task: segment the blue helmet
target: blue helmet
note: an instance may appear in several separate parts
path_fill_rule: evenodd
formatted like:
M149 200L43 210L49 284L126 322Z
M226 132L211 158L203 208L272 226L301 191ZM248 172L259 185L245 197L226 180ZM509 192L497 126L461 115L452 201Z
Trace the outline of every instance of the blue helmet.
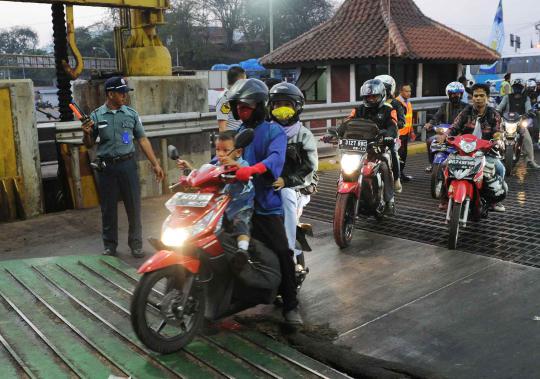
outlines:
M455 81L448 84L445 91L447 96L450 96L450 94L455 94L457 93L463 95L465 91L465 87L459 82Z

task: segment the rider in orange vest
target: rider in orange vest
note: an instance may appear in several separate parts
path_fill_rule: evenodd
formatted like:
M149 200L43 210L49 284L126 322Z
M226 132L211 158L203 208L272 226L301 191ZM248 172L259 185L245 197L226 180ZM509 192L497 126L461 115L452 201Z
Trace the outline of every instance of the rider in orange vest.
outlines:
M413 107L409 100L412 93L411 85L407 84L401 85L400 95L396 98L401 104L405 112L405 126L399 130L399 134L401 142L401 146L398 151L401 161L401 181L406 182L410 181L412 177L404 174L404 168L406 163L408 144L409 140L414 141L416 138L413 128Z

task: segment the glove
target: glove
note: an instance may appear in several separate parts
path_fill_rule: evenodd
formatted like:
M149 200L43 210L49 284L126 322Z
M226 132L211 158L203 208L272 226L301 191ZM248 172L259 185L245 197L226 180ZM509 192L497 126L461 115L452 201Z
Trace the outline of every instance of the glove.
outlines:
M321 139L321 141L325 143L329 143L333 141L336 137L333 135L328 134L324 135Z
M236 179L241 181L245 181L245 182L249 181L250 177L255 174L262 174L266 172L267 171L267 167L261 162L252 166L244 167L242 167L236 171Z

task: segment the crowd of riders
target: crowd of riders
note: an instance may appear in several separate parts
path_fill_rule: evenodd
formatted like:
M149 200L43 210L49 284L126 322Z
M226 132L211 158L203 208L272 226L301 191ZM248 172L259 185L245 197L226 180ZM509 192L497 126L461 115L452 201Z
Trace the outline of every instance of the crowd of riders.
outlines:
M247 79L244 71L239 67L232 67L228 73L229 87L216 106L221 140L228 138L223 133L237 133L249 128L254 131L254 141L241 152L243 165L236 170L236 179L252 183L254 190L254 202L249 234L269 246L278 256L282 273L282 283L280 289L284 305L283 314L287 322L299 324L303 322L298 309L293 256L298 253L296 245L297 224L303 208L310 201L310 195L316 191L318 162L316 141L312 133L299 120L305 101L302 91L293 84L285 82L274 82L270 87L258 79ZM531 79L525 83L518 79L511 81L509 73L501 87L501 96L494 98L491 83L475 84L470 88L466 88L466 80L449 83L446 88L447 102L443 102L425 126L429 165L425 172L430 172L433 158L429 146L436 140L442 144L446 137L472 133L480 138L491 140L498 137L502 131L501 113L511 112L530 117L537 127L539 123L535 111L540 92L540 82ZM364 83L360 89L361 104L353 109L349 118L368 120L376 124L380 132L382 142L389 153L388 162L383 162L381 170L384 183L384 199L389 214L394 213L394 192L401 192L402 183L413 179L404 173L408 142L415 138L412 122L411 85L401 85L398 94L395 80L390 75L380 75ZM524 150L528 167L539 168L534 159L533 141L537 143L538 129L532 134L526 127L520 129L524 142ZM344 135L348 125L346 121L322 138L328 142ZM504 180L506 168L497 157L488 157L495 165L497 175ZM246 242L239 240L238 251L247 255ZM501 203L493 203L492 210L505 211ZM440 207L445 209L445 197L443 193ZM496 108L490 105L490 100L497 103ZM438 127L443 124L449 126L444 130Z

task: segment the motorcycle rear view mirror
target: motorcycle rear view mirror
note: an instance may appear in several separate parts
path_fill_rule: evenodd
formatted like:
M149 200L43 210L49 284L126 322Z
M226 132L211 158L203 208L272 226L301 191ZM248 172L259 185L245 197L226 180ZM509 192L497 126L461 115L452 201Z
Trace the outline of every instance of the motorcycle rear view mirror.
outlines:
M176 147L172 145L169 145L167 149L168 149L168 156L170 159L175 161L179 159L179 155L178 151Z
M247 147L253 141L254 137L254 131L251 129L247 129L235 135L235 147L236 149L243 148Z

